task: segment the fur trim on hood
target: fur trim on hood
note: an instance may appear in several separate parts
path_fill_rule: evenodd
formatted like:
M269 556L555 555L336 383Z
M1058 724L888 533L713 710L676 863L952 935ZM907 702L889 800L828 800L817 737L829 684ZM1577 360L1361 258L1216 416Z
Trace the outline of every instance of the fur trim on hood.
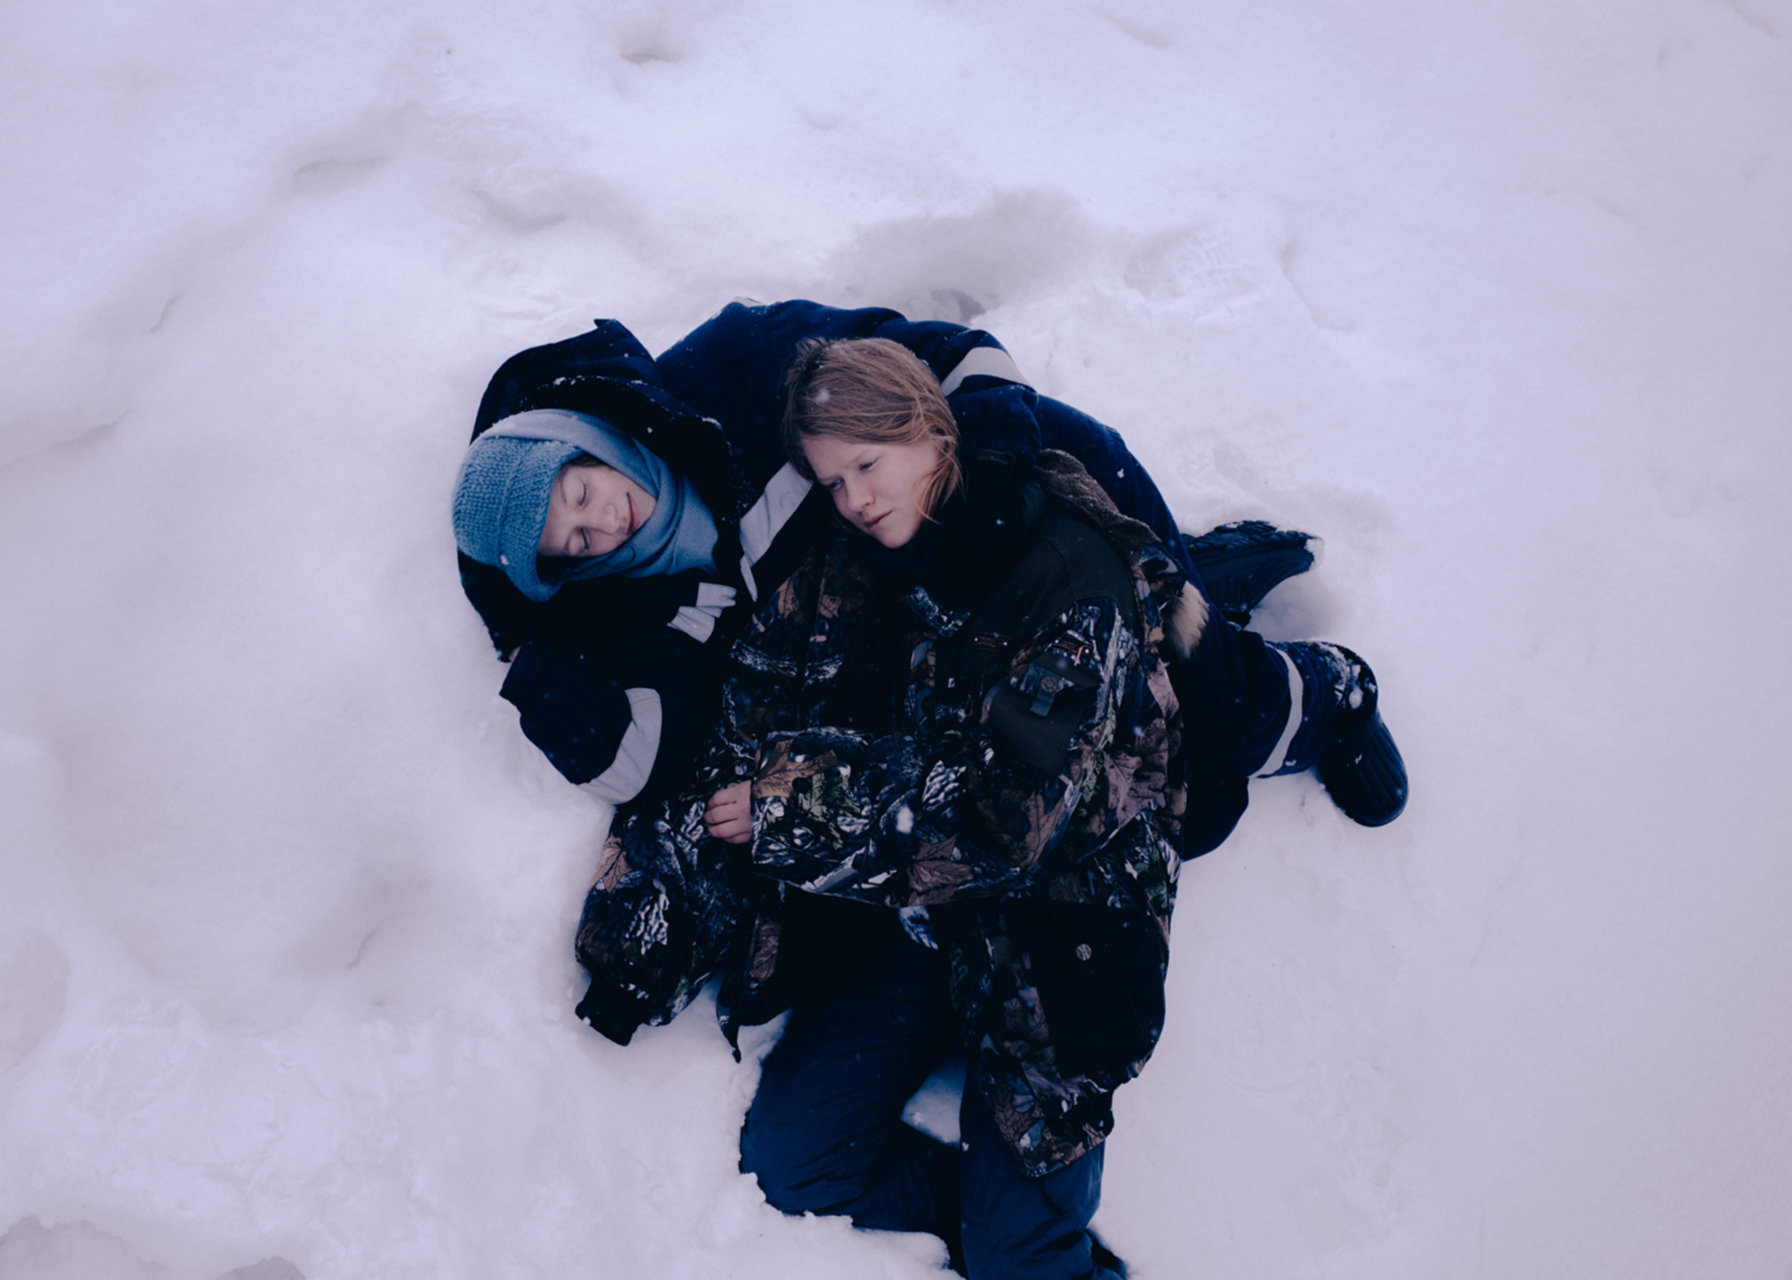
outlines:
M1034 474L1042 489L1089 521L1128 556L1159 542L1156 536L1146 524L1122 513L1076 458L1059 450L1042 449L1034 464ZM1198 645L1208 623L1210 607L1194 584L1184 581L1177 592L1162 603L1161 612L1165 638L1178 658L1186 660Z

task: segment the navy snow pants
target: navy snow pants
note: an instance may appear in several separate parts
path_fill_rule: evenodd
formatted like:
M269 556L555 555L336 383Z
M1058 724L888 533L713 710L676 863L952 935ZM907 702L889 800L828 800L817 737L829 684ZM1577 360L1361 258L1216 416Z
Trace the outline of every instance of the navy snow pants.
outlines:
M764 1062L762 1078L741 1135L741 1170L755 1174L770 1203L787 1213L848 1214L858 1227L929 1232L960 1241L971 1280L1114 1280L1114 1273L1094 1265L1087 1226L1099 1202L1102 1147L1040 1179L1028 1178L996 1128L974 1081L967 1081L961 1111L961 1150L937 1142L902 1122L903 1104L959 1046L958 1023L948 1000L945 958L893 931L868 944L814 996L796 1005L783 1037Z

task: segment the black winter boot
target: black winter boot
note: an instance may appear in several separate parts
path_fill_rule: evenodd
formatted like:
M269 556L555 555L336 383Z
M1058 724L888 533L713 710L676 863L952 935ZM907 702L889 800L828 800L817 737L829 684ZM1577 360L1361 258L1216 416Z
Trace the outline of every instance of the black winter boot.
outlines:
M1310 568L1315 556L1308 546L1311 534L1278 528L1264 521L1252 520L1223 525L1199 536L1183 534L1184 544L1213 602L1238 627L1248 626L1252 612L1275 585Z
M1317 642L1309 648L1329 652L1335 674L1333 689L1337 702L1332 740L1317 759L1317 775L1338 807L1352 820L1367 827L1379 827L1394 821L1404 809L1408 794L1408 780L1403 760L1378 711L1378 690L1373 671L1359 655L1342 646Z

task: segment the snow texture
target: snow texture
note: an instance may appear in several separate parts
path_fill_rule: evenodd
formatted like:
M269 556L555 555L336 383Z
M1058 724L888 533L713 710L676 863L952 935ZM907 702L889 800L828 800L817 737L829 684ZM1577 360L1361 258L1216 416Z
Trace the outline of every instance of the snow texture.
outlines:
M1307 776L1259 783L1238 834L1184 875L1162 1049L1120 1099L1099 1227L1141 1277L1787 1279L1792 1273L1792 832L1786 795L1792 582L1777 557L1792 461L1792 10L1785 0L1386 0L825 5L751 0L395 4L16 0L0 9L0 600L0 1280L391 1280L562 1275L928 1277L944 1259L935 1241L777 1215L736 1167L736 1134L768 1036L736 1065L705 1002L620 1050L575 1021L571 930L607 819L523 741L454 570L447 498L483 382L508 353L618 316L657 351L737 295L883 305L988 327L1041 387L1120 427L1190 528L1260 516L1324 535L1326 558L1259 613L1268 634L1338 638L1370 657L1413 777L1412 807L1387 830L1353 828Z

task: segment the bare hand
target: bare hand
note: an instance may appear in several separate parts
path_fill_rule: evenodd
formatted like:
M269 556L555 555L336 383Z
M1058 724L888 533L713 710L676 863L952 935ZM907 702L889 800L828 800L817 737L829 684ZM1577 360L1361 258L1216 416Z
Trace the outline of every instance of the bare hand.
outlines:
M719 791L711 797L706 808L704 823L710 835L730 843L741 844L750 842L752 830L751 781L743 781Z

